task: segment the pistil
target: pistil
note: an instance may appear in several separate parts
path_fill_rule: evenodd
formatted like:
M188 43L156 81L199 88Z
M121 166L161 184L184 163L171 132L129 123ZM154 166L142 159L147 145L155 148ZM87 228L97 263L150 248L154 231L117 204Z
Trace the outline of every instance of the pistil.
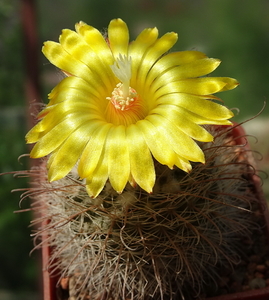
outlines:
M112 93L112 95L113 96L105 98L108 99L113 104L115 108L122 111L130 109L130 108L137 98L137 93L134 89L130 87L131 71L131 58L126 57L128 56L122 56L120 53L119 57L111 67L112 70L115 75L121 82L117 84L115 88Z

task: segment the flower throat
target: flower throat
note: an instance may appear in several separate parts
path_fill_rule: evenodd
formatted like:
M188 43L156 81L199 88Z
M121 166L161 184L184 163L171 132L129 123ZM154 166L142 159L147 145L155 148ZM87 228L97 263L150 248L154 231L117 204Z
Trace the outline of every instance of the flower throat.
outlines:
M134 89L130 87L131 71L131 58L129 58L120 54L119 57L111 67L114 74L121 82L117 84L112 93L112 96L105 99L109 100L117 110L125 111L130 109L135 103L138 98L137 93Z

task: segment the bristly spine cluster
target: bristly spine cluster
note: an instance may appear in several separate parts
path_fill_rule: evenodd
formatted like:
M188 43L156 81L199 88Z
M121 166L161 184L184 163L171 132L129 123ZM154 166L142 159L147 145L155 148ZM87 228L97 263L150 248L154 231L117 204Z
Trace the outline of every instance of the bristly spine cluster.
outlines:
M64 178L56 182L49 183L46 179L46 170L45 166L33 171L33 178L41 186L26 193L34 196L36 202L33 208L42 212L42 217L34 223L47 221L47 226L37 233L37 237L46 234L52 250L50 271L60 272L59 279L69 278L69 294L78 300L87 299L139 300L150 299L179 299L183 296L187 299L192 299L203 291L205 283L214 282L218 275L218 266L222 265L231 269L239 260L238 246L242 237L246 237L249 227L249 210L255 199L250 183L254 170L249 164L248 152L234 141L229 127L221 130L212 126L207 128L215 138L215 143L200 144L206 156L206 164L194 163L192 172L188 175L179 169L170 170L155 161L155 166L157 175L156 184L152 194L147 194L140 188L126 187L121 195L117 194L108 182L100 195L94 199L88 196L84 183L80 180L75 168Z

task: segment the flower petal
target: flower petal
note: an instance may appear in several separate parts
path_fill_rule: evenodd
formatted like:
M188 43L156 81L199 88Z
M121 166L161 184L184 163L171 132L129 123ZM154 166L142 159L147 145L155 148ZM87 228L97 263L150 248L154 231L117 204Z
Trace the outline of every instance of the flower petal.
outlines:
M198 96L189 94L181 93L174 93L172 94L166 94L161 97L157 99L156 104L170 104L178 106L184 108L189 111L201 116L206 119L211 119L213 122L217 120L225 120L229 119L233 117L233 113L229 109L222 105L218 104L207 98L203 98L202 96ZM208 122L203 124L209 124Z
M163 56L158 60L156 62L153 66L149 73L150 74L155 71L158 70L159 74L173 67L179 66L183 65L188 64L197 60L203 59L208 57L203 53L198 51L182 51L178 52L174 52L168 53L169 54Z
M130 156L130 160L131 174L134 180L141 188L150 193L152 189L155 182L155 171L153 161L150 152L142 134L138 127L133 124L126 128L126 136L128 144Z
M44 157L53 151L64 142L73 131L77 128L84 123L88 121L88 116L86 115L82 115L82 116L77 114L76 117L70 117L63 120L52 128L50 131L40 138L33 148L30 154L31 157L36 158Z
M70 54L74 58L88 66L95 76L98 76L100 81L102 81L104 87L109 87L110 91L116 83L115 78L111 69L109 65L104 64L97 53L89 46L81 36L72 30L64 29L60 37L60 43L66 52ZM92 62L96 62L93 64Z
M214 77L216 78L220 80L221 80L227 84L218 92L220 92L230 90L236 88L239 84L239 83L236 79L228 77Z
M174 165L176 160L176 154L172 148L170 147L169 143L166 139L166 136L160 133L156 127L150 122L146 119L147 120L142 120L137 122L136 124L144 135L144 139L146 142L154 158L162 164L166 165L170 168L173 168Z
M176 93L174 92L201 95L207 95L216 93L220 91L225 87L226 83L222 80L218 78L214 77L206 77L202 78L197 78L185 79L177 81L166 83L168 84L163 85L162 80L157 78L156 81L159 81L159 87L156 83L152 89L156 93L153 95L157 98L169 93Z
M156 89L156 85L158 88L162 85L166 85L168 83L188 78L200 77L208 74L215 70L220 64L220 60L215 59L211 58L204 58L202 59L196 60L187 64L175 66L162 72L155 66L152 69L147 79L147 82L152 81L152 89Z
M208 142L213 140L213 139L212 135L203 128L195 123L191 120L192 115L190 114L185 110L179 107L174 106L174 109L171 109L171 105L161 105L151 111L151 114L155 114L163 116L170 120L172 122L174 122L174 126L176 126L182 130L185 133L191 137L199 141Z
M183 158L184 157L177 156L177 159L175 163L176 166L187 173L188 173L192 170L192 166L188 160Z
M96 88L81 78L72 76L68 77L65 77L61 82L56 85L48 96L49 96L49 100L50 100L47 106L50 106L57 103L58 102L62 101L62 98L58 98L58 95L62 93L62 91L65 91L70 89L83 91L86 94L90 97L99 99L101 98L100 94Z
M75 76L79 77L83 79L93 86L102 86L105 90L105 86L101 79L93 73L87 65L80 61L75 58L64 50L64 49L60 44L55 42L48 41L44 43L42 50L44 54L50 62L59 68Z
M89 139L90 134L98 127L98 123L90 123L86 122L76 130L72 133L70 135L60 146L56 151L53 156L50 157L48 164L49 169L48 176L49 180L52 181L60 179L67 175L71 170L77 162L79 158Z
M161 134L161 135L166 137L167 142L167 147L171 147L180 157L178 158L181 160L185 159L187 161L183 161L186 168L182 168L183 170L188 171L192 168L188 162L188 160L196 162L203 162L205 161L203 152L194 140L190 136L185 133L178 127L172 122L171 122L169 118L159 115L151 115L146 118L155 126Z
M63 103L64 105L58 105L50 109L48 114L27 133L26 137L27 143L35 143L39 139L64 120L67 119L71 125L73 117L79 119L83 117L88 121L93 120L100 120L100 113L97 113L94 109L96 108L92 105L88 104L88 107L84 103L80 106L73 103L68 106L68 104L64 111L62 107L63 106L67 103ZM85 107L83 111L81 107ZM91 110L88 109L91 108Z
M88 177L93 176L94 173L101 156L106 140L108 132L113 125L110 123L101 122L97 122L99 126L96 129L89 137L89 141L83 151L80 160L78 167L78 172L81 178L85 178Z
M126 133L125 126L121 125L122 126L115 126L111 128L108 134L107 139L108 167L108 173L110 182L113 188L120 194L128 182L130 175L130 164L129 151L126 139Z
M107 155L104 154L106 153L102 153L102 155L101 155L98 163L93 174L92 174L86 178L86 189L89 196L94 198L98 196L98 195L102 190L107 181L108 177L108 172Z
M81 21L81 22L77 23L75 27L78 34L82 36L86 42L98 55L103 63L108 66L112 65L114 62L114 58L112 54L111 50L108 45L100 31L93 27L88 25L85 23Z
M124 22L120 19L115 19L110 22L110 23L108 27L108 38L110 46L111 49L115 59L119 57L120 53L123 56L127 56L128 52L129 36L129 31L127 26L125 22Z
M132 62L132 79L130 83L131 86L136 85L137 75L137 71L140 65L142 57L143 57L149 47L155 43L158 37L158 32L157 28L149 28L144 30L138 35L138 36L135 41L134 41L130 44L128 53L131 58Z
M83 90L69 88L71 89L65 89L55 96L57 104L51 106L47 106L39 115L39 119L45 116L50 112L54 110L62 115L66 115L69 111L78 111L80 110L83 114L87 113L100 112L102 111L101 108L105 109L105 105L97 98L90 94L85 93Z
M157 40L156 41L148 50L143 57L140 65L137 72L137 81L136 85L138 86L142 86L145 82L148 73L156 61L175 44L178 38L177 34L173 32L169 33L167 33Z

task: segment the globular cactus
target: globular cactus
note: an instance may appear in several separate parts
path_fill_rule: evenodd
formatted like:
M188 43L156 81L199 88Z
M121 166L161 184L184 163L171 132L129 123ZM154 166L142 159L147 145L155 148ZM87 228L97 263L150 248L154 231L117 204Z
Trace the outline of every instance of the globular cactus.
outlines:
M64 278L69 278L69 300L93 299L134 300L151 299L192 299L202 297L210 286L217 290L218 273L221 267L231 271L240 260L241 251L240 244L251 230L251 215L252 207L255 203L255 197L251 182L255 172L249 162L250 152L234 138L231 127L208 126L207 130L214 136L214 142L199 144L205 154L206 163L192 163L193 170L188 174L177 168L171 170L157 162L155 166L157 177L153 192L149 195L139 187L134 188L128 185L121 194L116 194L108 181L99 196L93 199L87 193L83 180L79 179L75 168L63 179L50 183L46 179L46 167L42 166L31 171L35 186L26 193L32 195L36 199L32 209L42 213L40 217L35 220L35 224L41 223L42 227L37 233L37 238L45 235L52 252L48 268L53 276L59 276L59 284Z

